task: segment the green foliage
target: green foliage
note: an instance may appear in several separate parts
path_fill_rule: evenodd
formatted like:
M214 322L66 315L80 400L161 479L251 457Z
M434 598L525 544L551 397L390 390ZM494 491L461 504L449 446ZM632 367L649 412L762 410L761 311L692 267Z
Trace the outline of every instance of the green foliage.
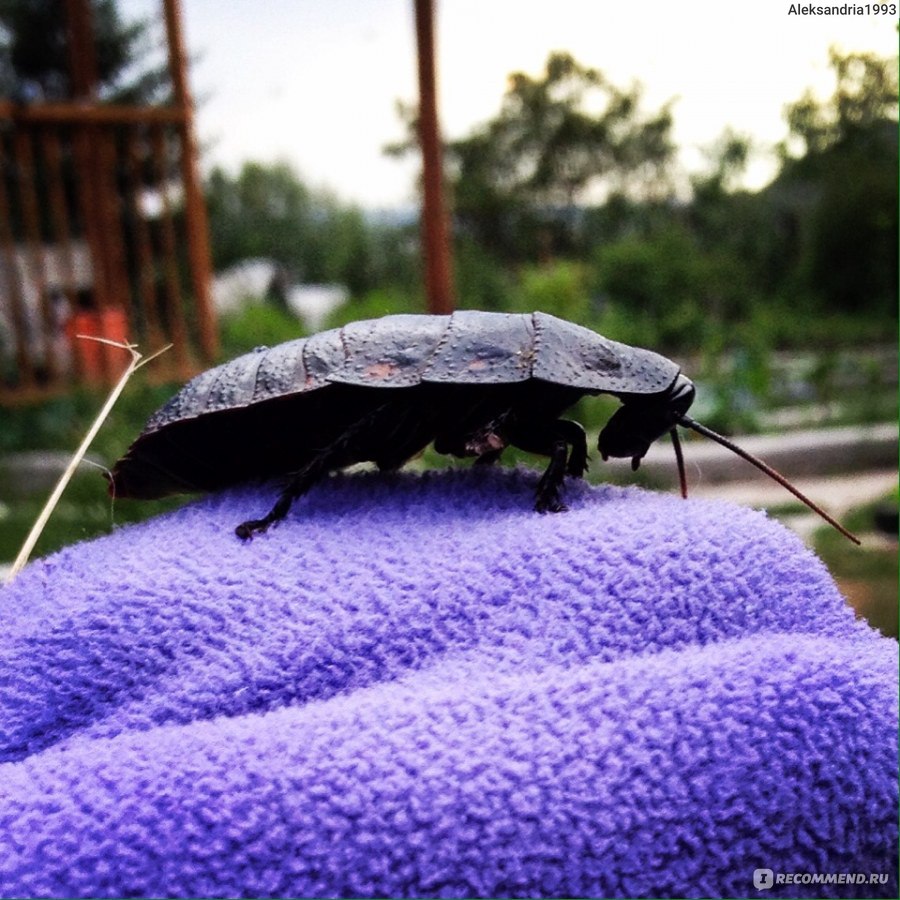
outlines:
M152 501L136 501L114 500L108 496L105 482L99 471L76 474L50 518L35 548L31 558L42 557L70 544L108 534L116 527L132 522L142 521L183 504L188 498L183 497ZM38 517L46 500L44 493L17 500L4 509L5 515L0 515L0 560L12 560L18 552L33 524Z
M514 305L514 279L512 273L481 245L467 237L457 241L455 249L455 287L459 305L464 308L478 309L492 311L510 311Z
M108 533L117 525L144 520L186 502L186 496L156 501L111 500L102 471L121 457L143 428L150 415L172 396L180 385L152 383L152 364L132 377L88 451L88 459L98 461L100 468L77 472L50 519L33 556L43 556L65 545ZM84 389L18 408L0 408L0 562L14 558L50 493L51 487L36 491L26 482L12 482L4 468L5 455L25 451L59 451L70 455L77 448L106 399L106 391Z
M277 307L264 303L248 304L238 312L221 317L219 324L220 328L220 357L225 361L248 352L259 346L272 346L304 336L304 331L301 323L296 317Z
M836 159L827 180L822 184L818 201L808 215L809 243L801 263L805 268L810 286L834 309L863 309L883 315L892 315L896 307L898 224L898 182L893 166L874 166L872 160L862 155L848 153L841 159Z
M693 291L703 287L699 277L699 267L694 247L689 235L680 229L669 229L651 238L625 238L600 248L596 255L597 288L613 301L625 306L638 315L649 313L655 315L693 298Z
M369 236L371 249L369 258L370 286L364 290L354 287L354 294L359 295L374 289L390 288L405 294L415 294L421 290L422 278L422 267L419 251L420 245L419 241L418 222L400 225L380 224L370 226Z
M21 450L54 449L76 449L80 439L73 429L73 424L80 414L84 412L88 395L80 392L71 395L55 397L43 403L17 408L0 408L0 455Z
M519 293L524 311L543 310L576 322L585 322L591 319L591 311L585 281L585 266L572 262L557 262L551 265L525 268L520 272Z
M378 271L377 238L358 208L342 204L330 193L309 189L288 163L267 164L247 162L234 178L220 168L214 169L207 182L206 191L214 266L220 270L247 258L270 258L282 264L296 279L311 282L334 282L344 284L356 293L373 287Z
M50 487L36 492L24 483L13 483L3 468L3 457L7 454L29 450L42 451L55 450L70 454L77 448L105 400L105 392L82 389L69 394L20 408L0 410L0 507L0 560L11 560L16 554L50 493ZM117 524L145 519L185 502L185 498L150 502L111 500L101 470L79 472L67 488L36 548L35 556L44 555L68 544L107 533ZM88 452L88 457L107 467L120 457L143 428L147 418L175 392L176 385L158 385L147 381L147 372L140 372L133 377L119 399Z
M884 123L897 118L898 90L897 61L882 58L873 53L842 53L833 46L829 52L829 62L835 77L835 90L829 99L821 103L810 90L805 91L801 98L785 107L785 116L789 129L789 138L778 147L785 161L805 156L814 158L837 146L869 141L873 132L877 132ZM791 152L799 145L800 153Z
M703 346L700 361L695 376L704 386L700 402L703 406L702 420L710 427L725 434L752 433L759 430L759 414L769 403L772 380L771 353L765 336L745 324L729 335L723 328L713 332Z
M732 333L733 339L742 339L745 334L758 336L770 350L783 350L810 348L823 353L834 349L883 343L896 330L883 320L847 312L811 311L807 302L798 302L789 296L769 298L757 301L745 314L742 328Z
M220 269L247 258L270 257L285 265L292 263L298 246L307 238L312 229L313 205L308 189L299 180L289 165L282 163L269 166L258 163L245 163L236 178L229 177L222 168L212 170L207 185L206 193L215 268Z
M474 161L466 140L452 144L449 151L461 161L457 185L464 186L471 167L482 173L489 169L493 186L501 192L526 198L529 203L547 207L572 206L602 179L619 191L640 179L640 194L646 195L648 175L661 175L674 150L670 140L671 116L667 107L650 118L642 119L639 112L641 90L636 84L624 91L611 84L598 70L583 66L567 53L551 53L539 79L520 72L512 74L499 114L471 137L481 159Z
M348 322L376 318L386 315L405 313L423 313L425 309L422 301L399 289L378 289L369 292L357 299L352 300L332 313L326 324L327 328L341 327Z
M675 223L647 237L627 237L600 248L595 255L595 290L609 305L624 313L658 345L665 348L696 348L715 335L721 328L737 320L747 295L740 261L730 255L703 249L687 229Z
M743 346L747 364L727 376L765 403L766 355L774 349L844 347L883 339L896 333L896 295L898 279L897 63L869 54L842 54L832 49L829 57L836 78L833 96L821 102L808 93L785 109L789 136L781 147L781 170L772 184L757 193L739 189L741 175L759 147L729 127L707 150L708 170L691 178L692 196L685 202L668 190L670 114L668 108L646 118L637 113L640 91L614 89L602 74L563 54L553 54L540 78L514 73L497 117L447 147L457 228L460 304L492 309L527 309L537 296L548 311L569 314L621 340L680 352L701 352L715 371L717 359ZM573 301L565 285L535 293L528 281L533 270L543 279L561 261L582 263L582 284L592 302ZM606 197L600 206L584 205L599 185Z
M778 178L762 193L772 212L773 232L782 234L781 283L811 297L815 306L837 311L863 310L888 325L895 316L898 275L897 252L898 239L897 130L897 60L882 59L872 54L841 54L832 48L830 58L836 84L833 96L819 103L809 92L785 110L790 136L780 147L783 163Z
M757 149L747 137L727 128L707 151L708 171L691 178L693 195L687 203L665 195L669 110L643 120L637 113L639 92L613 89L602 74L562 54L552 56L540 78L514 74L497 117L448 147L458 232L458 281L462 305L509 309L527 308L535 300L529 273L560 278L559 261L588 260L581 276L593 303L572 300L564 284L537 294L546 308L598 326L619 339L664 349L705 352L709 360L742 342L754 360L770 348L818 344L829 346L874 339L896 331L897 207L896 75L891 62L867 55L831 53L837 88L830 99L818 103L809 94L786 110L791 142L804 151L798 156L783 148L781 173L767 189L754 193L738 189L740 176ZM604 204L592 208L581 205L599 183L608 191ZM643 179L652 186L642 193L634 184ZM661 177L646 179L649 166Z
M668 105L650 115L641 112L642 89L635 83L624 90L612 84L600 71L580 64L570 54L559 52L549 55L543 72L537 79L522 72L512 74L498 114L465 137L449 143L445 148L454 213L462 234L505 261L520 261L571 252L577 243L578 219L576 208L594 192L616 192L646 199L668 192L668 167L675 149L671 139L672 116ZM387 151L396 154L416 146L416 118L410 107L399 108L411 138Z

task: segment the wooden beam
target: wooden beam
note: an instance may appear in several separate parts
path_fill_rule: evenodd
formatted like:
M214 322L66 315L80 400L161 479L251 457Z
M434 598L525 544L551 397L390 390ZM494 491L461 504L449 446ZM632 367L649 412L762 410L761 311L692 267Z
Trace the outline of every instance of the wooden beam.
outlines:
M41 322L40 339L44 364L51 381L57 376L57 369L52 342L54 323L50 300L47 292L45 262L43 253L40 217L33 149L32 135L28 131L20 130L15 133L13 143L16 167L19 174L19 196L28 271L32 284L37 292L38 308Z
M185 221L194 300L196 305L200 347L207 363L214 359L218 351L218 337L211 293L211 258L206 208L199 174L198 155L194 132L193 102L187 78L187 63L181 24L180 0L163 0L169 52L169 66L173 87L175 102L182 116L179 128L181 139L181 168L185 191Z
M84 229L91 253L94 303L98 311L114 308L129 311L129 292L115 172L116 164L115 143L111 134L99 128L100 122L82 120L74 130L74 145ZM69 55L73 100L90 108L97 108L99 77L91 3L87 0L65 0Z
M28 341L28 315L20 281L15 239L11 226L12 217L10 199L7 193L7 180L5 173L9 164L6 159L4 141L0 138L0 172L4 172L4 177L0 177L0 254L5 272L6 289L9 302L10 316L16 351L16 364L23 389L28 389L36 383L36 371Z
M173 354L180 370L180 378L188 378L192 369L188 350L188 332L184 304L182 299L177 256L178 252L177 237L172 206L169 198L168 179L169 166L165 131L161 126L152 131L151 142L154 166L162 206L159 218L159 226L162 243L163 270L165 289L165 316L174 346Z
M429 313L446 314L454 309L451 256L448 221L443 192L442 151L437 109L434 27L434 0L415 0L419 90L419 132L423 163L423 203L421 232L425 271L426 293Z
M185 120L183 111L174 107L138 107L119 105L103 105L92 102L62 103L38 103L31 105L22 105L0 99L0 120L10 120L14 122L30 124L119 124L124 125L144 123L149 124L180 124Z

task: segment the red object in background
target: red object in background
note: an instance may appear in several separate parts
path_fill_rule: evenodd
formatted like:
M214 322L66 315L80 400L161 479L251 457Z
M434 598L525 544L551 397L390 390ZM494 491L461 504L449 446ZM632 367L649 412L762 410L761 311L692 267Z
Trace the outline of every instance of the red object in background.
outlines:
M124 344L128 343L128 320L122 309L112 307L103 310L81 311L74 314L67 323L67 330L77 371L85 382L95 384L112 381L119 377L130 362L130 355L126 350L86 338L100 338Z

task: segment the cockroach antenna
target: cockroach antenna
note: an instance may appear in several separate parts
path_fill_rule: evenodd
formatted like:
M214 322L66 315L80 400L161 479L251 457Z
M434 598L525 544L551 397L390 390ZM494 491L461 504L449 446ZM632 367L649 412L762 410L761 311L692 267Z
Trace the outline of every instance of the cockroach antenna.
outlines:
M681 425L697 432L727 448L763 472L782 486L842 534L855 544L860 545L861 541L797 488L775 469L728 439L683 413L678 420ZM682 489L682 496L686 496L686 484L683 460L679 443L673 427L672 432Z
M688 489L683 454L680 439L676 427L670 428L670 434L675 454L679 476L680 490L683 499L687 499L688 493Z

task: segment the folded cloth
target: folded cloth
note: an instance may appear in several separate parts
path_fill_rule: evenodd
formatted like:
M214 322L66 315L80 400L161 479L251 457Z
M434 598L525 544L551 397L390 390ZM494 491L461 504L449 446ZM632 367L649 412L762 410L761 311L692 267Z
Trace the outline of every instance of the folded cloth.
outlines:
M315 487L276 528L243 544L233 535L236 524L265 512L275 497L273 486L231 490L33 563L0 593L0 895L20 897L596 897L897 896L897 646L854 618L822 564L787 530L754 510L637 490L569 483L566 514L540 515L531 510L534 472L474 469L440 473L336 476Z

